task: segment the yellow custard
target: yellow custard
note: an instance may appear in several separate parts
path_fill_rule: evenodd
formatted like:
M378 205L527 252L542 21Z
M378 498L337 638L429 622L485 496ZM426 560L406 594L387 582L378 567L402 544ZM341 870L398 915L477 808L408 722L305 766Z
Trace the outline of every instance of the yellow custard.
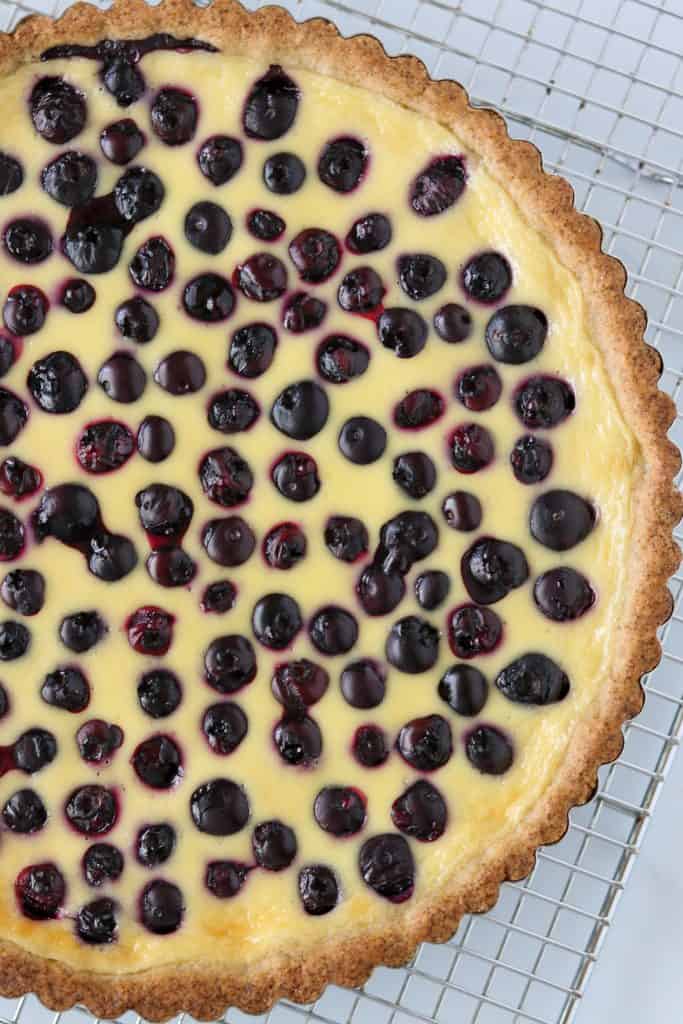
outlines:
M102 158L98 140L102 127L127 115L135 119L148 140L134 162L158 173L166 189L160 211L132 228L116 268L91 280L98 297L88 313L73 316L53 299L60 283L78 275L58 250L42 263L23 267L0 250L0 293L27 282L43 289L52 302L43 329L24 339L23 353L1 383L30 404L29 422L6 452L40 468L47 488L78 481L97 495L107 529L132 538L139 563L122 581L106 584L89 573L83 556L53 539L30 543L16 567L40 570L46 581L46 602L38 616L22 619L33 635L27 654L0 667L12 710L0 723L0 742L10 745L26 728L43 727L54 733L60 749L54 762L30 778L11 770L0 781L0 806L25 785L37 791L49 812L46 826L28 836L1 831L0 935L38 954L97 971L125 972L202 958L233 963L255 962L277 947L310 946L327 936L368 926L399 912L365 884L358 870L359 848L372 835L393 832L391 805L418 777L428 778L448 803L448 828L435 842L408 841L416 865L413 903L477 861L535 807L568 752L575 723L598 705L610 662L626 572L624 553L639 462L639 446L621 415L599 352L588 332L581 288L500 187L447 129L375 95L299 69L292 74L301 93L296 120L285 137L267 143L243 138L242 103L265 67L252 60L206 53L151 53L142 62L149 93L125 112L101 86L96 62L77 59L51 61L46 69L80 88L88 102L86 129L65 146L52 146L34 133L26 100L46 65L27 65L0 85L4 147L22 158L26 183L0 201L3 226L17 216L40 216L59 240L69 214L40 188L41 169L62 150L75 148L98 159L97 195L109 193L124 170ZM470 599L459 571L462 555L480 535L518 544L529 562L529 580L492 607L504 623L504 637L495 651L471 661L490 681L487 703L475 719L454 714L436 693L440 678L457 660L448 646L447 615ZM371 619L359 605L354 589L364 561L350 565L331 556L322 537L330 515L357 516L368 527L370 559L384 523L407 508L428 512L439 527L439 547L409 572L405 597L392 614ZM228 277L252 254L265 251L278 256L287 267L290 291L306 289L329 304L325 322L315 331L293 335L281 326L281 299L261 305L236 292L236 309L226 321L200 325L182 311L181 294L188 279L208 270ZM269 422L272 403L287 384L316 377L316 350L321 339L337 332L359 339L372 353L366 373L344 385L324 384L331 408L325 428L308 441L290 441ZM504 388L500 400L486 412L469 412L453 395L459 372L492 360L484 341L485 326L499 305L537 305L550 325L543 350L526 365L495 364ZM271 737L282 710L270 691L274 668L284 660L306 657L326 667L330 689L309 712L322 730L323 754L313 768L284 764ZM576 396L576 409L562 425L541 434L553 445L553 471L542 483L525 487L514 478L508 453L524 432L511 398L518 384L543 372L568 381ZM429 671L411 676L388 664L386 698L372 710L353 709L339 691L340 671L360 656L385 660L385 643L393 622L410 614L426 619L441 633L438 661ZM189 587L161 588L145 572L149 544L138 518L134 496L154 482L174 485L191 497L195 513L182 545L199 567ZM255 640L250 619L256 601L271 591L286 593L298 601L305 624L321 606L336 603L354 614L359 638L349 654L327 658L312 646L305 627L287 651L269 651ZM85 425L111 417L135 430L146 415L165 416L174 426L177 441L170 457L155 466L136 453L119 471L99 476L82 472L73 453ZM401 359L379 343L373 319L349 315L338 306L337 291L346 272L370 264L388 288L383 305L415 308L430 326L426 347L412 359ZM383 766L370 770L357 763L349 751L356 728L370 721L384 729L391 744L406 721L430 714L444 715L453 731L453 755L443 767L423 777L394 751ZM353 223L372 210L386 214L394 230L390 246L364 257L345 251L337 273L316 287L301 283L286 247L303 228L324 227L342 243ZM135 292L127 266L149 236L165 237L175 252L175 276L168 289L146 295L160 317L160 329L151 343L137 346L118 336L114 310ZM299 853L286 871L252 870L235 898L218 900L205 887L206 864L217 859L252 863L252 827L279 818L295 831ZM535 497L555 487L589 498L600 514L590 537L567 552L552 551L530 537L529 512ZM90 383L79 409L68 415L47 415L30 399L25 380L34 361L62 348L77 356ZM539 707L510 702L493 684L500 670L528 651L547 653L566 671L572 686L563 701ZM225 777L246 788L251 820L236 835L220 837L199 833L190 816L190 798L198 785ZM593 608L573 623L552 622L533 603L533 582L542 572L566 565L586 575L598 597ZM446 153L464 156L468 179L461 198L441 216L417 217L407 201L410 185L431 160ZM248 503L232 511L208 501L196 471L205 452L225 445L235 448L250 465L255 481ZM211 640L225 633L251 638L259 667L253 682L225 698L206 685L202 657ZM18 911L13 882L25 866L55 862L68 883L62 916L53 921L30 921ZM151 131L149 97L166 84L190 89L199 101L199 123L192 143L170 148ZM83 837L68 826L62 810L69 793L91 782L118 790L119 820L107 836ZM319 154L331 137L361 138L371 157L360 187L341 195L326 187L315 173ZM240 514L256 534L257 548L246 564L224 570L206 558L200 529L210 518ZM272 324L280 338L271 367L258 379L241 380L225 364L233 332L255 320ZM183 777L171 790L143 788L130 762L138 743L157 732L174 737L183 753ZM345 840L318 827L311 811L317 793L329 785L356 787L368 800L363 831ZM462 265L485 249L503 253L512 268L512 286L497 307L467 301L459 282ZM129 645L124 623L135 608L158 604L175 616L173 644L161 660L142 656ZM191 205L206 199L221 204L232 219L233 234L224 252L212 257L188 245L182 226ZM182 926L167 937L151 934L139 920L139 893L155 877L179 886L185 906ZM295 504L278 493L269 476L274 458L291 449L308 452L317 463L322 486L313 500ZM258 401L262 415L249 431L226 436L209 427L206 410L211 395L229 387L245 387ZM213 754L200 731L204 709L222 699L235 700L248 717L248 735L227 758ZM96 382L101 363L120 349L132 352L148 373L144 394L131 405L112 402ZM515 761L503 775L483 775L465 757L464 738L480 723L498 727L512 740ZM493 435L494 463L470 476L458 473L449 459L447 439L455 426L478 421ZM414 304L398 286L396 259L411 252L433 254L448 268L447 282L432 297ZM195 153L202 140L219 133L244 139L244 164L230 182L216 188L200 173ZM387 428L386 454L370 465L355 465L340 453L337 438L347 418L371 416ZM139 677L159 663L181 679L184 699L171 717L154 721L141 710L137 696ZM59 666L77 663L89 679L90 705L78 715L49 706L39 696L44 676ZM159 359L181 348L201 355L208 382L196 394L170 396L152 378ZM338 880L341 898L332 912L320 917L303 913L297 889L298 870L313 863L330 866ZM268 568L259 550L267 530L284 520L299 523L307 538L307 555L289 572ZM446 413L429 428L409 433L392 427L392 410L409 390L431 388L445 396ZM83 905L103 895L117 901L118 932L112 944L88 946L75 937L73 919ZM437 486L419 502L402 493L390 476L395 456L419 448L437 465ZM82 723L95 717L120 726L125 738L108 765L90 765L81 760L74 735ZM65 615L96 608L110 627L106 636L86 654L74 655L59 642L59 624ZM111 842L125 855L121 879L95 890L84 881L81 859L93 841ZM308 169L305 185L292 195L274 195L262 181L263 160L282 151L296 153ZM135 861L134 841L142 825L171 823L178 838L171 859L153 871ZM471 534L448 528L440 507L453 490L471 491L482 503L482 526ZM436 335L431 318L445 302L465 303L473 319L471 335L459 344L447 344ZM435 611L420 609L412 589L416 575L437 567L450 575L449 598ZM258 242L245 227L246 215L255 208L274 210L286 221L286 233L277 243ZM205 585L228 577L238 589L235 607L224 615L204 614L199 605ZM2 501L26 522L40 495L20 504Z

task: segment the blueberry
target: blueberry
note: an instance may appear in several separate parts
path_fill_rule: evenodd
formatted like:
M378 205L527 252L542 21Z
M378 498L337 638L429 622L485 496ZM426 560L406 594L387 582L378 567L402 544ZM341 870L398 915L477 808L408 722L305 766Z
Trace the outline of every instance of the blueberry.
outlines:
M448 814L446 802L437 788L425 780L417 780L392 803L391 818L396 828L406 835L423 842L433 842L442 836L447 826Z
M180 927L184 914L184 900L181 890L174 884L160 879L151 882L144 888L141 898L141 920L144 927L153 934L164 935L174 932Z
M350 787L334 786L328 786L319 791L315 799L313 809L314 818L321 829L337 837L354 835L361 831L366 821L366 800L362 793Z
M453 750L451 729L448 721L439 715L431 715L414 719L401 728L397 741L397 749L406 762L418 771L433 771L445 765L451 757Z
M13 661L23 656L27 651L31 643L31 634L27 627L21 623L10 620L6 620L0 624L0 661Z
M407 616L393 625L386 642L386 656L390 663L400 671L411 674L418 674L429 670L437 661L439 650L439 635L437 630L428 622L415 616Z
M472 329L472 318L468 310L459 304L449 303L440 308L434 315L433 322L436 332L441 339L450 344L456 344L464 341L470 336Z
M441 395L436 391L425 389L417 389L410 392L394 407L393 418L395 425L403 429L417 430L429 427L441 417L445 410L445 404Z
M481 671L473 666L464 664L457 664L449 668L444 674L439 683L438 690L439 697L457 714L467 717L473 717L479 714L485 705L488 698L489 687L486 678Z
M402 575L398 572L391 569L387 571L380 565L370 563L362 572L357 582L356 591L361 604L365 612L371 616L382 616L390 613L398 606L405 595L406 589Z
M363 142L355 138L344 136L335 139L327 143L323 149L318 162L318 174L322 182L334 191L340 193L347 193L356 188L366 172L369 157L366 147Z
M361 343L344 335L330 335L320 343L316 357L316 365L321 376L330 383L343 384L360 377L367 370L370 360L370 351Z
M68 142L81 132L86 122L87 115L85 98L80 91L60 77L47 76L40 79L34 86L29 99L30 114L35 130L45 141L60 145Z
M78 730L76 734L76 742L81 758L88 763L105 764L110 762L115 752L121 745L123 741L123 732L117 725L111 724L99 719L95 719L84 723Z
M382 526L380 533L380 545L375 557L376 564L381 565L385 572L395 571L405 576L415 561L423 559L434 551L438 542L438 531L435 523L427 513L414 511L406 511L394 517Z
M530 531L536 541L554 551L566 551L580 543L591 533L596 523L596 512L594 506L578 495L568 490L551 490L539 496L532 505L530 516Z
M42 699L49 705L73 713L79 713L87 707L90 701L90 685L82 672L77 666L64 666L56 669L45 676L40 692Z
M245 882L250 868L243 863L232 861L212 861L207 866L205 880L206 887L213 896L220 899L232 898L238 894Z
M8 336L0 334L0 378L8 373L16 361L20 354L19 349L19 345L16 346Z
M14 456L9 456L0 463L0 491L4 494L19 500L34 494L43 486L43 476L37 468L26 463Z
M225 756L234 752L247 734L248 728L248 720L246 715L240 707L233 702L225 701L211 706L205 711L202 722L202 730L210 748L216 754Z
M11 706L9 697L7 691L4 686L0 683L0 719L4 719L10 711Z
M290 646L303 624L300 609L296 601L286 594L273 593L264 596L255 604L252 616L252 628L255 636L262 645L272 650L282 650Z
M166 823L144 826L138 833L135 844L136 860L145 867L154 868L168 861L174 852L176 844L176 834L174 828Z
M116 916L117 905L110 898L103 898L91 902L80 908L76 917L76 934L85 943L95 945L102 945L111 943L117 938L118 924Z
M45 491L32 517L34 531L39 542L50 535L68 546L81 547L88 543L100 520L99 504L93 493L86 487L76 484L62 484Z
M454 205L465 188L466 174L463 159L457 156L443 156L434 159L415 179L410 188L410 204L415 213L421 216L428 217L441 214Z
M313 381L305 380L287 386L276 398L271 409L271 421L285 435L297 440L309 440L323 429L327 421L329 413L329 401L323 388Z
M534 585L534 601L544 615L551 620L561 622L572 621L580 617L594 605L596 596L588 580L580 572L568 567L561 567L547 571L539 576Z
M49 306L48 300L42 291L33 285L19 285L9 289L3 308L3 317L4 323L8 330L15 335L21 337L37 333L43 326L46 318Z
M138 778L145 784L155 790L164 790L172 788L182 778L183 770L181 753L175 741L168 736L160 734L150 737L139 744L136 748L131 759L131 763Z
M2 238L4 246L9 255L19 262L32 265L42 262L48 258L52 252L53 246L52 238L48 227L41 221L35 218L24 217L13 220L5 227Z
M92 424L85 429L78 439L76 447L76 455L79 463L85 471L94 474L108 473L122 467L134 452L135 444L132 432L122 423L111 420Z
M450 591L450 578L448 574L439 570L431 570L421 574L416 578L414 586L416 598L420 606L426 610L435 610L445 601Z
M190 809L193 822L199 831L214 836L228 836L239 832L246 824L250 815L249 801L244 790L232 780L217 778L202 785L195 790L190 801Z
M461 276L462 287L469 297L483 303L496 303L502 298L512 284L512 270L508 261L502 254L494 251L483 251L468 261L463 268Z
M145 299L140 296L136 296L121 303L115 310L115 323L118 330L123 337L139 344L145 344L153 340L158 331L160 322L159 316L155 308Z
M472 532L478 528L482 519L482 511L481 504L476 495L463 491L455 491L446 496L442 503L442 512L445 520L450 528L464 532Z
M145 91L146 86L144 78L139 68L124 56L113 56L107 58L104 63L101 74L102 80L105 88L115 99L118 105L122 107L128 107L141 98Z
M198 571L197 565L187 552L178 546L173 546L157 550L153 550L146 560L146 569L151 579L157 584L166 588L185 587L189 585Z
M461 659L469 659L492 652L499 645L503 632L503 625L498 615L490 608L481 608L473 604L465 604L455 609L448 617L448 630L450 647L454 654Z
M264 323L252 323L239 328L233 335L230 343L228 365L234 372L243 377L252 379L261 376L271 365L277 344L277 336L273 328Z
M25 917L38 921L50 920L58 917L66 895L66 885L63 875L53 863L42 863L25 868L19 874L15 883L15 890L20 909Z
M141 525L146 532L153 537L164 538L179 538L184 535L192 518L194 508L192 500L185 492L173 486L159 483L150 485L136 494L135 501Z
M350 706L360 709L368 709L380 706L386 694L386 669L380 662L369 658L363 658L348 664L342 671L340 678L340 687L343 697Z
M152 102L150 114L152 130L163 143L170 146L181 145L190 141L195 134L198 117L198 108L196 100L187 92L175 87L165 87L158 92Z
M169 716L178 708L182 700L182 688L176 675L168 669L157 668L142 674L137 690L138 700L143 711L153 719L161 719Z
M156 213L159 209L165 197L165 188L160 178L152 171L143 167L131 167L124 172L114 186L113 197L116 210L125 221L135 224Z
M403 903L413 895L415 881L415 863L408 843L402 836L390 833L373 836L362 845L359 855L359 869L364 882L379 896L393 903Z
M266 562L272 569L289 570L299 563L306 556L307 544L305 535L301 528L295 523L285 522L274 527L265 535L263 543L263 555Z
M306 176L306 168L302 160L293 153L281 152L273 155L266 159L263 168L263 179L266 186L273 194L288 195L295 193L303 186Z
M385 734L380 727L372 725L366 725L360 727L355 733L352 744L352 753L358 763L367 768L374 768L383 765L391 754Z
M96 291L90 283L81 279L69 279L62 287L59 298L60 304L72 314L79 315L88 311L93 306L96 299Z
M27 379L27 385L35 401L44 412L55 414L64 414L72 412L80 405L88 388L87 378L77 358L67 351L56 351L36 361L29 372Z
M254 482L253 474L247 462L232 448L227 446L209 451L201 460L199 468L199 478L203 491L210 500L224 507L233 507L247 500Z
M271 65L267 73L254 83L247 98L243 113L243 126L248 137L268 141L282 137L291 127L296 117L300 95L298 87L279 65Z
M318 725L313 719L306 715L298 716L290 718L286 717L277 723L273 731L273 740L280 756L286 764L296 766L309 767L316 764L322 752L323 744L322 734Z
M194 353L184 350L179 350L171 353L160 361L157 365L154 372L154 382L169 394L176 396L193 394L201 390L206 381L206 371L204 363L200 357Z
M7 573L0 586L0 596L5 604L11 609L21 615L30 616L34 615L41 611L45 598L45 580L42 574L36 570L26 569L18 569Z
M392 471L392 478L402 491L412 498L418 500L423 498L433 490L436 484L437 478L436 468L431 458L425 452L416 451L399 454L394 460Z
M494 603L505 597L510 591L523 585L529 577L529 567L523 551L515 544L486 537L478 540L463 554L461 561L461 570L464 583L471 598L478 603L486 605Z
M250 257L243 263L239 265L235 273L236 284L248 299L259 302L269 302L280 297L286 292L288 280L287 270L284 264L279 258L268 253L259 253Z
M137 609L126 619L125 628L128 642L133 650L142 655L157 657L167 653L173 641L173 629L175 622L175 616L161 608L151 605L146 605Z
M384 215L380 213L370 213L355 221L346 237L346 244L348 249L355 254L367 254L381 250L387 247L392 241L393 231L390 220Z
M304 911L308 914L314 916L322 916L332 911L336 906L339 900L339 885L333 871L325 865L308 865L300 871L298 879L298 887L299 895Z
M242 166L243 160L243 149L242 144L238 139L224 135L216 135L207 139L201 146L197 155L197 160L200 171L213 185L218 186L225 184L232 179Z
M567 419L574 410L576 402L574 392L570 384L560 379L545 375L540 375L529 379L518 387L513 396L514 406L524 426L531 429L548 428L556 427Z
M276 669L271 682L271 690L276 700L283 705L287 714L293 718L303 717L306 708L318 702L326 694L329 684L329 675L325 669L308 659L301 659L279 664Z
M355 617L348 611L336 605L327 605L321 609L314 615L309 624L309 636L314 647L320 652L326 655L331 656L348 653L354 646L358 638L358 624Z
M377 325L379 340L384 347L390 349L398 357L403 359L412 358L419 354L423 349L426 343L428 332L428 326L424 319L415 310L408 308L394 307L384 311L379 318Z
M232 222L226 211L218 204L208 201L201 201L194 204L187 213L184 224L185 237L192 246L202 252L212 255L217 255L225 249L232 235Z
M24 527L20 520L9 510L0 507L0 562L15 560L22 552L25 545L25 532Z
M353 563L368 551L369 543L368 531L360 519L349 516L332 516L327 521L324 532L324 539L326 547L335 558L348 563Z
M153 415L145 416L138 429L137 438L137 446L139 454L149 462L156 464L168 458L175 448L175 432L171 423L163 417Z
M264 869L272 871L279 871L288 867L297 855L298 845L294 831L277 819L260 823L255 827L252 836L252 850L257 864Z
M0 446L8 446L13 442L26 424L28 417L28 409L22 400L12 392L5 388L0 387Z
M123 578L134 569L137 563L137 553L133 544L126 536L102 532L90 539L90 554L88 558L88 568L93 575L106 582L115 582Z
M58 750L57 740L51 732L41 728L33 728L24 732L17 738L12 746L12 756L15 768L28 774L35 774L54 761Z
M401 289L414 301L421 301L435 294L442 288L446 281L447 273L445 266L439 258L423 253L414 253L401 256L398 260L398 278Z
M22 789L11 795L3 807L2 816L5 826L13 832L20 834L30 834L41 830L47 822L47 811L43 802L36 792L30 789Z
M470 732L466 739L465 746L466 756L475 769L484 774L500 775L505 773L511 766L514 759L514 753L511 743L499 729L486 725L480 725Z
M201 538L203 546L209 558L218 565L229 567L235 567L243 564L252 556L256 543L255 535L247 523L240 516L230 516L222 519L214 519L207 522L203 528Z
M118 165L125 165L137 156L145 144L145 137L134 121L130 117L109 124L101 131L99 139L102 152L109 161Z
M167 242L162 237L152 237L139 247L129 265L129 272L134 284L143 289L158 292L168 287L173 278L175 266L175 257L173 251Z
M107 883L117 881L123 872L124 864L124 858L120 851L112 845L105 843L96 843L89 847L84 855L82 863L85 880L88 885L98 888Z
M299 334L319 327L323 321L327 312L327 304L322 300L306 292L296 292L286 299L282 313L282 323L285 328L293 333Z
M41 184L44 191L55 201L66 207L72 207L90 200L95 194L98 178L97 164L91 157L81 152L72 150L61 154L45 166L41 173Z
M378 310L386 293L386 288L382 280L373 268L364 266L354 269L345 275L338 290L338 302L341 308L347 312L358 314L367 314Z
M24 173L21 165L19 161L4 151L0 151L0 197L11 194L20 188L24 179Z
M257 670L256 656L252 644L246 637L239 635L226 635L218 637L211 641L204 654L204 675L207 682L213 689L222 694L233 693L252 682L256 676Z
M302 280L308 283L318 284L323 282L333 275L339 264L341 257L341 251L337 239L329 232L320 228L308 228L297 234L290 244L288 252Z
M279 458L272 468L271 477L275 486L283 497L296 502L303 502L312 499L318 492L321 486L316 464L312 457L302 452L288 452Z
M99 385L108 397L114 401L124 404L129 404L138 400L145 390L147 379L145 371L133 355L124 351L116 352L103 363L98 372L97 380Z
M65 815L72 826L83 835L100 835L109 832L116 823L119 811L117 800L113 792L100 785L86 785L73 791L67 799L65 806Z
M348 460L357 465L367 465L375 462L382 457L386 448L387 440L386 430L380 423L373 419L363 416L354 416L345 421L339 433L338 440L339 449Z
M541 352L547 336L548 324L545 314L537 308L523 305L510 305L502 308L492 315L486 327L485 334L486 344L493 358L503 363L517 365L529 362Z
M481 412L492 408L498 401L502 392L502 382L499 375L493 366L484 364L468 368L461 372L456 379L455 386L455 397L470 411Z
M68 221L62 244L64 254L78 272L82 274L104 274L115 268L120 259L126 232L125 227L119 220L110 197L106 196L94 199L73 208Z
M548 656L536 653L528 653L518 658L503 669L495 679L495 686L511 701L524 704L545 705L563 700L569 692L570 684L566 673Z
M547 441L532 435L524 435L517 440L510 454L510 462L514 475L518 482L529 485L542 482L550 473L553 463L553 449Z
M495 448L492 436L486 428L476 423L465 423L457 426L450 436L450 456L451 462L455 469L464 474L469 474L477 472L487 467L493 460L495 453Z
M251 234L262 241L269 242L273 242L281 238L286 229L286 224L282 217L272 211L262 209L253 210L248 216L247 221L247 227Z

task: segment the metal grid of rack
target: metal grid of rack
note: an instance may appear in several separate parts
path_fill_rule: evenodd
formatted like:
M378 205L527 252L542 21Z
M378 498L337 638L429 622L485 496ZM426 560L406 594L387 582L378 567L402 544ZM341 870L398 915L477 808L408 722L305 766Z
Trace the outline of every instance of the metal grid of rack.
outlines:
M567 177L576 189L577 204L600 220L605 230L604 247L629 267L630 291L649 311L648 340L660 349L665 363L661 386L674 397L680 412L670 436L683 444L683 142L683 0L555 0L280 0L299 19L320 15L333 19L345 34L369 32L379 37L390 53L411 52L421 57L434 77L457 78L477 101L505 112L512 134L532 140L542 150L546 167ZM230 1009L225 1024L480 1024L567 1024L575 1019L584 989L621 896L683 728L683 571L671 583L675 605L672 620L661 630L665 654L659 667L643 682L648 696L643 713L625 728L625 746L619 761L601 770L599 794L589 805L572 812L570 828L561 843L540 851L532 874L522 883L504 885L497 905L489 914L465 918L450 944L422 946L411 965L399 970L378 969L361 991L346 991L333 986L310 1008L281 1003L258 1019ZM85 1024L93 1019L80 1009L55 1015L29 997L14 1001L0 1000L0 1024ZM31 0L22 4L0 0L0 29L10 29L29 12L60 14L72 0ZM134 1014L126 1014L124 1024L141 1024ZM266 6L261 0L246 0L249 7Z

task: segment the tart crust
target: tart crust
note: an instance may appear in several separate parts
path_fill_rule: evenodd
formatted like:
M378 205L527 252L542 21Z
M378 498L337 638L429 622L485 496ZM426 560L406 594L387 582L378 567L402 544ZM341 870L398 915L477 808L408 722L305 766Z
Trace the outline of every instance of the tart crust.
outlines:
M454 130L523 211L528 222L551 245L561 263L575 275L583 290L591 334L601 352L622 412L640 442L641 474L636 486L637 515L630 544L630 582L619 639L620 661L606 681L597 715L577 725L568 755L545 795L514 835L493 845L483 861L418 902L396 908L392 925L336 939L294 956L283 950L248 968L237 969L202 961L178 964L125 975L79 971L60 962L33 955L10 942L0 940L0 993L11 998L33 991L54 1011L84 1003L97 1017L112 1018L131 1008L152 1021L164 1020L183 1010L202 1020L220 1017L229 1005L254 1014L265 1011L281 998L311 1003L329 982L349 987L363 984L376 964L399 966L407 961L421 941L444 942L452 936L463 914L485 912L496 902L501 881L521 879L531 871L538 846L558 841L566 832L570 808L588 801L595 792L598 767L617 758L622 748L622 723L639 713L644 698L639 678L656 665L662 653L655 632L673 610L666 581L679 565L680 553L671 532L683 513L683 500L672 484L680 465L679 451L665 436L675 414L673 402L656 387L662 366L658 353L644 342L645 311L623 293L627 274L619 261L601 252L601 226L574 208L572 187L562 178L543 172L539 151L528 142L510 140L503 117L490 110L472 108L464 89L456 82L431 80L423 63L413 56L388 57L378 40L366 35L345 39L330 22L318 18L299 25L282 8L270 7L248 14L236 0L216 0L209 8L199 8L190 0L166 0L152 8L142 0L118 0L107 12L79 2L56 21L39 15L28 18L11 34L0 34L0 74L7 75L57 43L94 43L105 37L138 38L160 31L202 37L230 55L246 55L318 72L383 95Z

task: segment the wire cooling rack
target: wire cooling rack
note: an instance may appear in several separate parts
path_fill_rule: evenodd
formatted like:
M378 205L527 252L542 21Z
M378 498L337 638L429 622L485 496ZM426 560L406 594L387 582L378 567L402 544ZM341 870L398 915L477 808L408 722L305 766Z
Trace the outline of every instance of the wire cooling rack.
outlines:
M683 88L683 0L556 0L305 0L283 0L298 19L320 15L332 18L346 35L369 31L380 38L390 53L411 52L422 58L434 76L461 80L476 101L504 111L513 134L533 141L543 152L546 167L567 177L575 187L578 205L601 221L605 230L604 247L629 267L630 291L649 311L648 340L660 349L665 363L661 386L672 395L680 411L671 436L683 444ZM664 654L661 664L644 682L648 698L642 715L626 727L624 752L618 762L601 770L599 795L587 806L573 811L568 832L559 844L539 852L534 872L523 883L503 885L498 903L489 914L465 919L450 944L422 946L410 966L398 970L378 969L362 990L348 991L331 986L315 1005L304 1008L281 1002L266 1016L253 1018L230 1009L225 1024L563 1024L583 1019L578 1007L683 730L683 573L673 578L674 615L662 631ZM93 1021L82 1009L55 1015L30 997L15 1001L0 1000L0 1024L86 1024ZM60 14L71 0L37 0L19 4L0 0L0 29L10 29L28 12ZM134 1014L126 1014L124 1024L141 1024ZM265 6L260 0L246 0L249 7Z

